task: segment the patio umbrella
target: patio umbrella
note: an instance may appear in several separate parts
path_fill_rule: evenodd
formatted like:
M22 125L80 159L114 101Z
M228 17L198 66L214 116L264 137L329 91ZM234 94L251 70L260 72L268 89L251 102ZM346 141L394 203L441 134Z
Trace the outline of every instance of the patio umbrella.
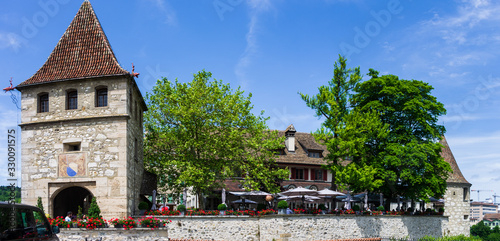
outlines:
M279 193L280 195L289 196L302 196L302 199L304 205L305 199L305 195L313 196L317 195L318 191L304 188L302 187L299 187L292 189Z
M152 205L151 209L154 210L158 209L156 207L156 190L153 190L152 199Z
M238 199L238 200L231 202L234 204L257 204L257 202L251 200L245 199Z
M297 195L299 196L284 196L277 198L280 200L296 201L301 200L304 198L304 200L309 201L313 201L320 200L320 198L315 196L303 195L304 196Z
M302 187L298 187L293 189L292 189L279 193L279 194L287 196L308 195L312 196L317 195L318 191L304 188Z
M226 199L226 192L224 188L223 187L221 197L222 203L224 203L225 205Z
M325 198L325 204L327 198L332 198L332 202L333 201L333 197L337 196L341 196L346 194L339 192L328 189L325 188L325 189L318 191L318 195L316 196Z
M228 192L231 194L237 196L264 196L271 195L271 194L266 192L260 191L249 191L247 192Z

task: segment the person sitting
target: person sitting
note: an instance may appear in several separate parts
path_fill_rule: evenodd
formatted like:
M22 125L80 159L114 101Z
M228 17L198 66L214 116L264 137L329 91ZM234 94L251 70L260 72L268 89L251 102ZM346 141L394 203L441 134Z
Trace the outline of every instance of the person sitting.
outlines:
M286 214L293 214L293 212L290 208L289 206L286 211Z
M65 221L67 222L71 222L72 220L72 213L70 210L67 214L66 218L65 216Z

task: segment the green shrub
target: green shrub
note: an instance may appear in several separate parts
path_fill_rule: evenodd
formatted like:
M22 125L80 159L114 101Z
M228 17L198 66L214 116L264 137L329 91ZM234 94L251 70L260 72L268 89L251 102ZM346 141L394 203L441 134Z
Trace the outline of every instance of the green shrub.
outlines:
M91 218L100 218L101 216L101 211L98 205L95 197L93 197L88 211L88 217Z
M143 201L139 203L138 208L140 210L148 210L149 208L149 206L147 202Z
M278 207L278 209L284 209L288 208L288 204L287 201L283 200L279 201L277 205Z
M318 207L318 209L322 210L326 210L327 209L325 205L323 204L319 204Z
M492 233L490 234L483 240L488 241L500 241L500 234L498 233Z
M42 212L43 213L45 214L43 206L42 199L41 197L38 197L37 202L37 206Z
M226 204L222 203L218 205L217 209L220 210L226 210L227 208Z
M378 207L377 206L377 211L385 211L385 209L382 205Z
M355 211L360 211L360 207L357 205L355 205L351 208Z
M177 210L181 212L185 212L186 210L186 209L185 205L181 204L177 206Z
M444 209L445 208L441 207L438 209L440 213L444 213Z
M78 206L77 219L82 219L83 217L82 208L80 205Z

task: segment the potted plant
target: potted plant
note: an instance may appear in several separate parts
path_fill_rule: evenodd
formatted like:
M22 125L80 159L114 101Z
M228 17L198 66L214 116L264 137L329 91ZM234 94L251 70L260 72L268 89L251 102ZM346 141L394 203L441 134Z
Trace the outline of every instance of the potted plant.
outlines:
M109 220L109 224L113 225L116 228L123 228L123 220L121 219L115 218L113 218Z
M325 205L323 204L319 204L318 207L319 210L321 210L321 213L324 214L325 214L327 209Z
M144 201L143 201L139 203L138 208L140 211L140 215L142 216L144 215L146 211L149 207L148 203Z
M278 209L278 214L286 214L286 209L288 208L288 204L287 201L283 200L282 200L280 201L279 201L277 205Z
M377 206L377 211L380 211L382 216L384 214L382 213L386 210L385 209L382 205L378 207Z
M186 209L185 205L181 204L177 206L177 211L179 211L182 216L184 216Z
M226 204L222 203L220 204L219 204L217 208L220 212L221 215L225 215L225 210L227 210L227 208Z
M165 226L165 222L155 217L144 217L146 218L139 219L138 222L143 228L150 228L152 229L161 227Z
M444 213L444 209L445 208L441 207L440 206L438 214L441 215L445 214Z
M360 212L360 207L358 205L354 205L352 209L353 209L354 213L355 212L358 216Z

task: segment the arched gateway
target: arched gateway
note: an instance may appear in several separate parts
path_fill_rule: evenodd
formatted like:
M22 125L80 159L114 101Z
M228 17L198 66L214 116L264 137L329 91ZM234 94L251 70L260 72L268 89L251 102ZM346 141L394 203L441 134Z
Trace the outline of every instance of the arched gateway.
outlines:
M53 208L53 216L55 217L62 216L66 216L68 211L72 212L76 215L78 211L78 207L81 207L83 213L87 213L88 208L90 207L90 203L93 196L91 192L84 188L76 186L72 186L74 187L69 187L62 190L54 196L52 200Z

